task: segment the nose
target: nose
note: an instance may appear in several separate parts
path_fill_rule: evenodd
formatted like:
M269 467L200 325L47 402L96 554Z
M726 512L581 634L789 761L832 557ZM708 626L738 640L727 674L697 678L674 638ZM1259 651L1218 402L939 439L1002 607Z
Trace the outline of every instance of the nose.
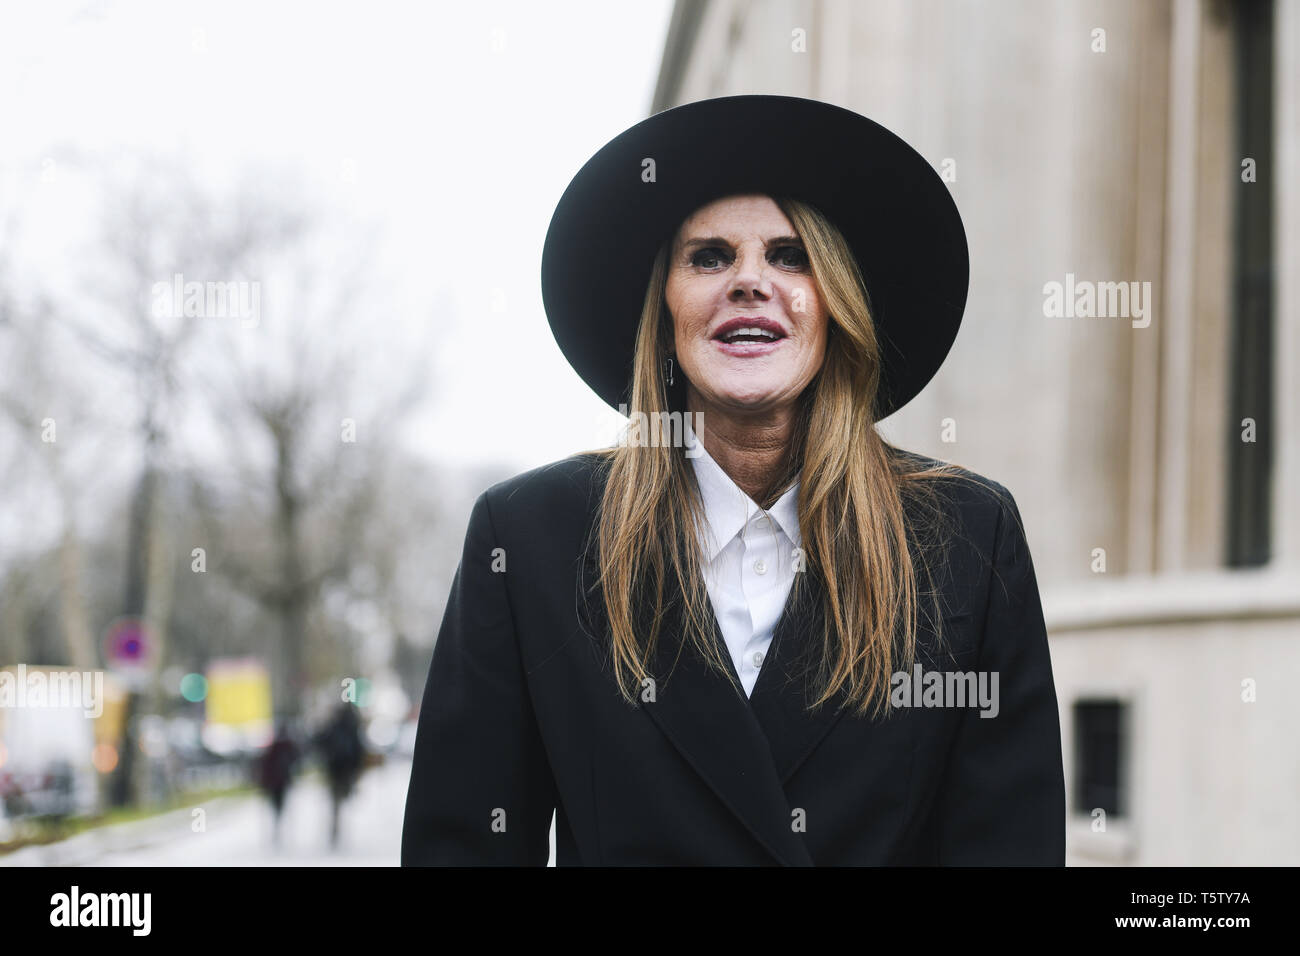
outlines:
M762 299L770 298L772 294L772 284L763 252L748 251L738 257L728 290L728 298L732 300L741 300L751 297Z

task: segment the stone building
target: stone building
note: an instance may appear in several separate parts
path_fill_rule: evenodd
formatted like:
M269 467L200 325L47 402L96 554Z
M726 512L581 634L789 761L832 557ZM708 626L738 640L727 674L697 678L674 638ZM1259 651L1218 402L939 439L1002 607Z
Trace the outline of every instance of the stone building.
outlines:
M971 283L964 326L942 372L915 401L880 426L891 441L995 477L1013 492L1024 516L1045 606L1061 710L1070 819L1069 864L1300 864L1300 694L1300 449L1300 2L1012 0L678 0L672 15L651 113L698 99L740 93L779 93L816 98L857 110L898 133L945 175L964 220L971 252ZM1146 294L1108 317L1052 312L1053 289L1070 301L1088 284ZM750 146L780 131L745 130Z

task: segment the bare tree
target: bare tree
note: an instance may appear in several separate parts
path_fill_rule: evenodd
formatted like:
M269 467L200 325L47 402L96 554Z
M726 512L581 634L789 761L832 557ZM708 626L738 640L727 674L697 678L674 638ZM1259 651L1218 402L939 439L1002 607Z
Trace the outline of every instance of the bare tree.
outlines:
M232 330L220 337L221 361L208 364L213 374L203 376L206 407L222 411L216 423L223 434L226 466L191 467L195 494L215 556L214 567L275 617L279 624L272 652L275 695L282 713L300 715L308 682L312 611L325 585L346 581L357 557L357 544L384 504L378 497L384 464L398 444L398 427L424 391L422 369L410 361L403 367L383 366L386 356L374 348L374 332L387 309L383 294L370 279L372 236L345 232L341 241L316 243L312 234L278 249L261 260L259 274L266 278L272 305L256 330ZM227 517L233 509L264 516L270 547L261 553L231 539ZM224 502L216 486L232 490ZM261 455L248 452L250 445L261 447Z
M63 662L87 671L96 665L95 641L86 606L82 578L83 561L77 509L98 453L109 436L92 413L90 400L68 372L53 333L54 305L37 283L20 283L11 250L17 249L24 206L12 203L1 210L0 229L0 422L8 426L2 466L8 473L3 486L11 491L7 504L30 514L31 504L13 500L14 493L25 493L33 477L43 500L51 503L59 521L56 570ZM26 642L27 620L15 609L32 603L13 593L14 606L6 617L12 651L25 661L31 658ZM71 430L78 437L80 454L70 456L67 450ZM0 573L10 564L0 555ZM34 471L22 467L32 463L39 465ZM58 441L61 426L65 441ZM68 414L54 414L57 407Z
M411 571L395 584L401 559L391 556L413 536L409 506L418 499L420 520L432 525L439 505L427 475L409 460L396 470L401 422L424 394L428 342L395 358L382 347L386 302L367 259L375 235L339 225L283 178L258 170L221 193L202 186L175 161L142 161L122 174L71 158L68 165L98 180L104 208L97 241L78 253L82 281L50 299L17 304L0 247L0 343L9 343L14 376L0 386L0 421L32 441L46 395L70 402L78 393L69 368L83 372L90 358L97 379L81 402L93 410L102 395L118 395L127 430L100 427L94 440L139 463L126 506L97 509L126 528L102 540L100 565L123 573L118 597L89 608L84 598L85 555L74 507L90 483L84 462L97 460L80 428L75 469L41 448L65 520L56 561L39 553L4 581L4 595L20 587L0 623L23 631L49 600L30 585L42 568L59 567L62 629L70 661L94 666L94 620L138 616L156 643L145 682L130 695L110 800L133 803L138 787L137 716L161 711L165 701L160 672L169 659L199 660L218 644L222 602L241 594L240 622L271 621L258 649L272 659L278 706L297 714L314 666L346 636L346 627L322 610L324 588L365 589L355 574L359 560L378 572L381 596L395 621L410 616ZM199 281L260 283L270 294L269 308L254 327L156 306L158 291L178 276ZM26 354L55 331L76 345L81 363L32 362ZM200 546L211 556L213 578L188 577L187 556ZM25 475L31 449L0 464ZM174 494L178 476L185 481L188 512ZM177 627L178 596L188 617ZM186 635L183 649L170 646L178 632ZM402 499L404 481L420 492Z
M170 309L157 309L156 290L181 274L211 281L226 281L246 273L254 257L296 233L303 225L292 214L261 218L247 190L237 191L233 198L217 195L199 185L182 164L147 157L118 174L93 167L88 171L100 176L103 201L100 238L81 260L88 265L81 297L54 313L56 318L114 373L134 399L141 463L129 513L123 596L119 614L143 621L151 647L152 668L127 698L124 740L110 793L114 805L135 801L135 718L143 711L157 712L161 698L160 669L167 656L166 639L171 597L171 548L159 512L158 489L162 473L170 466L174 416L183 401L183 385L177 373L201 326L174 303Z

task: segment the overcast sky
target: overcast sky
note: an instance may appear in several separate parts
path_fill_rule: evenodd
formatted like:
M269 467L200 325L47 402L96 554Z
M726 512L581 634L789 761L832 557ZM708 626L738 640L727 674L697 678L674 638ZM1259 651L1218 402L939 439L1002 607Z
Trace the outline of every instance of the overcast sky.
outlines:
M0 2L0 124L0 206L20 196L29 208L30 261L72 242L85 224L47 157L68 146L105 158L141 149L178 155L217 186L250 162L289 164L346 211L379 222L387 232L380 273L396 306L384 336L390 342L439 322L435 400L418 419L412 441L434 460L453 464L496 463L521 471L612 438L619 418L588 390L565 363L548 331L540 294L540 255L550 214L574 172L605 142L648 114L672 2L420 3L150 2ZM538 394L545 397L546 416L534 419Z

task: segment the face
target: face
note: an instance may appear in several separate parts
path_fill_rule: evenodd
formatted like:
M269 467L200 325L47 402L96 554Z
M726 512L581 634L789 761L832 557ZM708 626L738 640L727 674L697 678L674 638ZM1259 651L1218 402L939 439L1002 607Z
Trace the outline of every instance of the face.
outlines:
M666 290L667 305L673 320L675 359L689 380L691 409L766 412L792 406L819 370L825 355L827 320L801 240L795 237L795 229L774 201L766 196L736 196L718 200L696 210L682 225L673 241Z

